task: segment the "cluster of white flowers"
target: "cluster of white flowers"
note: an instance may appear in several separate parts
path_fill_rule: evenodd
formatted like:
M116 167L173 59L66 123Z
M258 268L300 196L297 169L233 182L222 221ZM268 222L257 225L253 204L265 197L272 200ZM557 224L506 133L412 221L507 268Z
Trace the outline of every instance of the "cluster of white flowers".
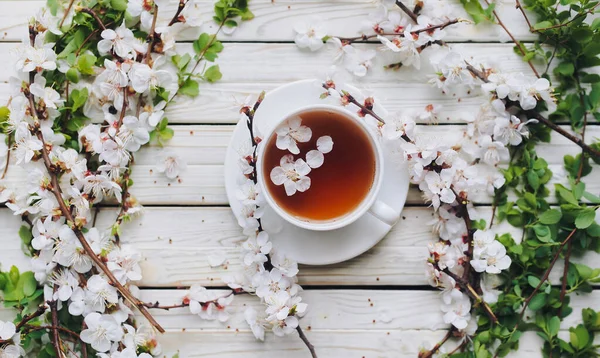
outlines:
M257 295L266 307L264 312L258 312L253 308L247 308L245 312L245 318L256 338L264 341L265 330L269 329L277 336L287 335L295 331L299 324L298 318L304 315L307 305L298 294L303 289L297 284L298 264L274 248L267 232L263 230L260 220L262 215L265 202L259 186L256 182L255 155L258 147L264 141L258 140L256 146L247 146L240 150L240 183L236 196L242 205L242 209L237 213L238 221L248 239L241 244L244 270L228 280L230 288L240 289ZM311 133L309 129L301 129L300 123L289 127L286 133L281 132L281 136L289 135L292 141L309 141ZM302 132L308 132L307 140L298 140L298 129ZM242 121L249 121L247 111L242 110ZM286 140L286 148L294 147ZM327 146L323 144L322 149ZM299 137L304 138L304 134Z
M504 100L509 99L529 101L531 97L517 90L517 86L513 80L514 89L498 95L488 82L481 90L492 94L489 102L484 105L476 120L469 121L459 143L447 144L416 132L416 120L430 121L436 119L438 107L429 104L422 112L405 112L386 118L384 124L367 114L366 120L380 139L402 154L408 165L411 181L419 186L425 200L431 204L435 211L435 217L431 223L440 240L429 245L429 257L427 261L427 277L431 285L442 289L442 310L444 314L444 321L467 335L473 335L477 328L476 320L471 317L471 299L454 278L463 276L466 267L471 267L477 274L481 274L481 286L484 291L483 299L490 303L497 301L497 279L490 278L509 268L511 261L504 246L495 239L495 235L488 231L479 230L468 233L465 221L465 214L475 218L477 213L468 200L481 195L493 195L494 190L503 186L506 180L497 166L510 158L507 146L520 144L529 134L526 125L531 122L518 117L506 110ZM364 115L364 109L349 100L350 94L339 90L340 86L329 78L322 86L328 90L325 95L344 106L352 106L359 114ZM520 88L535 99L551 101L551 93L543 81L529 82L524 81ZM364 99L364 108L372 108L375 100L370 97ZM471 258L469 252L470 240L474 247ZM473 85L474 81L467 81L467 85ZM473 79L470 73L464 78Z
M10 112L7 125L15 140L11 147L16 162L28 172L27 182L16 189L0 187L0 200L17 215L26 215L32 224L32 246L35 252L31 262L35 278L44 288L44 302L55 302L59 309L66 306L71 315L84 317L85 327L79 337L105 358L129 357L146 358L162 353L152 329L132 327L133 313L129 306L131 299L117 289L118 284L135 290L131 283L142 279L140 264L141 254L130 245L120 245L114 234L114 227L104 231L92 226L92 206L104 200L117 200L123 207L119 219L139 213L141 207L133 197L123 191L126 186L133 153L149 142L150 134L163 119L166 101L157 101L157 89L165 89L174 96L178 90L177 71L171 60L175 33L189 26L200 25L197 0L189 0L176 23L156 22L156 31L161 36L153 40L159 45L151 48L123 23L114 29L104 29L97 45L98 53L107 56L102 66L93 66L93 74L85 76L64 90L44 78L55 71L66 73L72 66L54 52L54 43L44 43L46 31L58 34L70 25L75 9L66 15L61 7L55 17L44 9L33 19L30 31L36 38L27 40L15 50L17 76L11 79L12 90L8 108ZM75 90L88 95L83 106L84 116L97 120L78 129L78 151L68 144L65 134L54 132L69 94L73 95ZM222 313L233 297L226 297L207 303L198 287L193 287L186 299L191 312L205 319L227 319ZM0 345L0 356L14 358L24 354L19 345L20 334L12 323L0 322L0 341L12 342ZM154 8L152 2L131 0L127 3L130 16L140 18L142 29L150 30ZM173 180L186 166L176 155L167 155L160 159L157 169ZM0 147L0 160L5 157L6 149L2 135ZM169 2L156 0L154 4L161 9ZM66 19L61 30L57 25L64 15ZM83 247L86 241L91 250Z
M360 36L353 38L334 37L328 36L326 26L317 18L313 18L310 23L302 22L295 26L296 35L295 42L299 48L309 48L312 52L321 49L326 41L335 53L333 61L342 63L347 71L358 77L363 77L373 65L372 61L376 56L377 52L372 49L362 49L352 45L354 42L373 38L377 38L383 45L381 50L389 53L388 58L396 66L412 66L418 70L421 65L421 52L426 48L443 44L442 40L446 35L444 28L459 21L457 20L449 20L447 8L443 7L427 6L423 8L415 24L392 2L388 4L380 3L374 11L370 13L367 20L363 21L360 31Z
M270 173L271 181L276 185L284 185L287 196L291 196L298 192L304 192L310 188L311 180L308 176L312 169L320 168L324 162L324 155L332 151L333 147L333 139L329 136L322 136L317 139L316 143L317 149L310 150L306 154L305 159L299 158L295 160L293 154L300 154L297 142L308 142L312 136L312 132L310 128L301 124L301 118L297 116L287 120L279 126L276 132L276 147L282 150L289 150L291 154L283 155L280 161L280 165L273 168Z

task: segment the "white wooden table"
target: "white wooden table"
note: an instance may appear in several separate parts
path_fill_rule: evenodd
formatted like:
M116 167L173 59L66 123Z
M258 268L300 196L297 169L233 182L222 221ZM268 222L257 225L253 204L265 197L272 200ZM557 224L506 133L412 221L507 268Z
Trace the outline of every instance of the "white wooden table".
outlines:
M201 85L201 96L194 100L181 99L167 111L175 136L167 148L185 159L189 165L180 182L169 183L162 177L152 173L155 155L162 148L150 147L143 149L137 157L133 173L134 186L131 191L146 207L145 214L125 228L121 239L136 246L144 254L142 290L144 299L175 303L184 295L180 288L196 283L217 289L224 286L220 278L239 269L240 261L236 244L244 237L228 207L224 188L223 165L226 147L237 118L235 104L249 94L271 89L288 82L323 75L331 63L331 55L324 51L313 53L300 51L293 43L293 24L316 13L327 21L331 35L355 36L361 22L376 5L367 0L251 0L251 8L257 17L230 36L220 37L227 42L218 62L223 73L223 79L214 85ZM445 333L437 292L429 288L425 280L423 259L427 252L426 245L434 239L427 224L432 215L431 209L424 206L417 188L411 188L401 221L381 243L362 256L341 264L321 267L301 267L299 281L306 289L302 297L310 304L308 313L300 323L321 357L415 357L422 342L436 343ZM155 313L159 322L168 330L161 340L167 358L178 350L183 357L309 357L308 352L296 335L281 339L269 334L265 343L256 342L243 319L244 306L258 304L253 297L239 296L235 300L233 317L225 324L204 321L182 309ZM406 68L396 72L384 71L382 62L376 61L373 70L359 85L369 88L389 111L423 107L428 103L443 104L441 122L456 123L461 113L476 111L482 101L474 94L460 98L444 95L426 84L427 66L421 72ZM529 67L513 53L512 43L498 43L506 36L491 26L461 26L459 30L451 30L446 40L465 55L494 60L501 70L529 73ZM33 0L1 0L0 8L0 104L8 98L8 79L13 70L9 52L26 34L26 21L45 2ZM21 221L5 208L0 208L0 261L4 270L14 264L28 270L28 260L21 251L17 232ZM551 144L540 144L539 153L558 171L565 153L577 154L577 148L555 135ZM536 37L529 33L513 4L509 1L498 6L500 16L519 40L531 40ZM564 328L580 320L581 307L600 309L600 290L573 298L574 313L565 320ZM460 123L441 127L429 126L420 128L450 143L460 139ZM535 334L525 334L520 351L512 356L540 357L540 341ZM211 268L206 257L214 251L227 252L227 267ZM13 165L4 185L19 186L25 174ZM116 214L114 208L104 208L99 212L98 225L109 225ZM588 181L588 191L600 192L600 171L595 170ZM438 5L452 7L458 16L466 18L458 0L441 0ZM190 42L198 35L190 32L181 37L180 51L191 52ZM578 259L598 267L599 255L590 254ZM590 126L587 138L600 137L600 127ZM212 0L206 0L206 21L212 16ZM0 319L9 319L10 312L0 310ZM516 231L507 225L498 225L497 230ZM485 206L480 211L489 218L491 207ZM561 272L555 272L551 278L555 284ZM214 27L206 25L203 31L214 32Z

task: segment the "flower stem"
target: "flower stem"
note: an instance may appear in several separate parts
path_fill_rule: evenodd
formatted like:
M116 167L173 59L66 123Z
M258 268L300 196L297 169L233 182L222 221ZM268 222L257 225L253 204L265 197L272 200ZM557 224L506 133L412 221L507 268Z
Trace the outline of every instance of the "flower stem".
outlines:
M180 0L178 6L177 10L172 19L169 23L168 26L171 26L176 23L179 22L179 17L185 6L187 2L186 0Z
M417 23L418 16L411 10L401 1L400 0L396 0L396 5L404 12L416 23Z
M7 173L10 161L11 151L12 140L12 136L9 135L8 138L8 145L7 154L5 162L5 166L3 170L2 174L0 177L0 179L4 179Z
M445 344L448 339L452 336L452 329L450 329L446 334L442 340L437 343L432 349L424 352L419 352L418 357L419 358L430 358L440 349L443 344Z
M312 358L317 358L317 354L316 353L315 348L310 342L299 325L295 328L298 333L301 340L302 340L309 350Z
M515 7L520 10L528 26L530 32L534 32L537 30L534 30L528 17L524 10L523 6L522 5L519 0L516 0L516 5Z
M595 10L600 4L600 3L598 3L590 9L583 13L578 14L568 21L563 23L543 28L535 29L532 30L532 32L536 33L559 28L566 26L583 16L585 16L588 14L593 14Z
M59 29L62 28L63 25L70 11L71 10L75 0L70 0L69 4L58 26Z
M548 268L541 279L539 284L535 288L533 292L525 299L523 307L520 314L520 319L522 320L526 309L532 299L537 293L548 278L551 272L563 249L565 245L569 243L576 232L578 228L574 228L563 242L561 243Z
M515 44L523 56L527 55L526 54L526 50L523 46L513 35L508 29L502 21L496 11L497 10L493 10L493 12L492 12L496 19L498 23L504 30ZM540 76L536 69L532 63L530 59L527 62L535 75L535 76L539 78ZM490 4L488 0L484 0L489 7Z
M80 11L88 14L92 16L98 24L102 30L106 30L106 27L95 11L90 8L80 8Z

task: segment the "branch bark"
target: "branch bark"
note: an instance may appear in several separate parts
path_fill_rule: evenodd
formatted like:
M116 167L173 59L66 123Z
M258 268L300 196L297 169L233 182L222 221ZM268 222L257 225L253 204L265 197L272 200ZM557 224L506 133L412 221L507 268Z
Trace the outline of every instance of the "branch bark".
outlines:
M417 23L418 16L403 3L399 0L396 0L396 5L404 12L416 23Z
M312 358L317 358L317 354L316 353L315 348L310 342L299 325L296 328L297 333L298 331L299 336L309 350L311 354Z

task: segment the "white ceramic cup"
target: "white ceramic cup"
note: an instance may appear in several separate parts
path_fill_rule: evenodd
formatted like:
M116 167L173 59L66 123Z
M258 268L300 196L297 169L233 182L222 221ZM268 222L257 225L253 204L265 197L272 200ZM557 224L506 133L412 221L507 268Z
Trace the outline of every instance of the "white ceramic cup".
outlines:
M288 119L306 112L319 111L325 111L337 113L352 122L366 133L370 141L371 148L375 154L375 173L373 183L368 193L360 204L353 210L337 218L321 221L299 218L290 214L279 206L269 192L264 180L270 180L269 174L264 178L263 158L265 150L264 146L260 146L257 155L257 165L258 181L261 190L269 206L281 217L292 224L305 229L320 231L339 229L352 223L364 215L368 213L392 227L399 220L399 213L388 205L377 199L378 194L382 184L384 165L383 151L379 142L367 127L362 118L342 107L323 104L303 107L290 113L278 122L265 134L263 143L268 143L278 127Z

